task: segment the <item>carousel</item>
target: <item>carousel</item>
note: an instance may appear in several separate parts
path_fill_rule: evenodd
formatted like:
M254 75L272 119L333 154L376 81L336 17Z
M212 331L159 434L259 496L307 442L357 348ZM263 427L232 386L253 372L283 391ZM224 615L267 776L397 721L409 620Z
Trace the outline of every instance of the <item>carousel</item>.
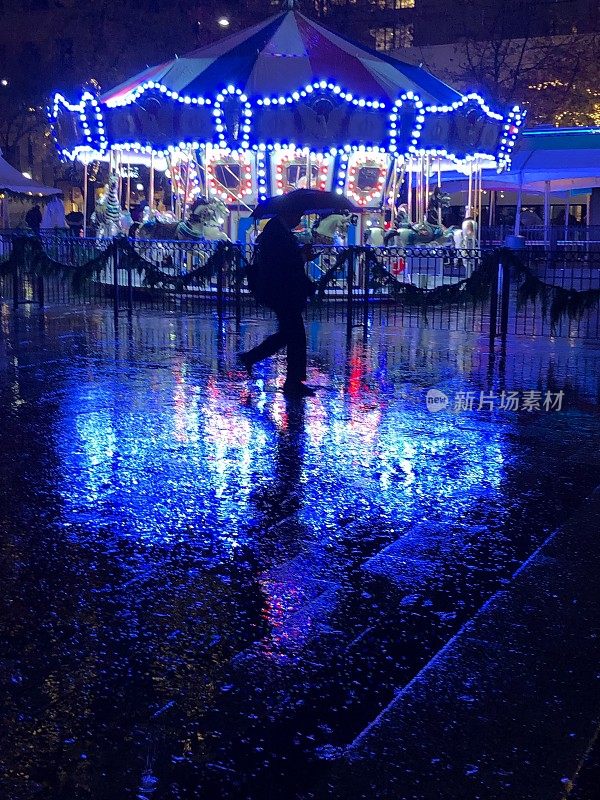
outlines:
M141 229L147 235L167 229L172 236L216 238L216 231L232 240L246 241L252 226L251 211L262 200L300 188L322 189L344 195L360 210L357 225L346 226L343 234L347 243L386 244L395 233L405 245L442 241L447 234L442 224L444 175L462 173L468 182L464 216L475 238L480 211L482 179L486 171L500 172L507 168L525 115L519 106L498 110L477 94L462 94L421 68L399 61L335 34L292 8L209 46L149 68L100 96L85 91L76 103L56 93L48 114L58 149L64 159L81 161L86 172L92 162L108 162L111 178L103 202L109 199L123 211L107 215L114 232L128 229L132 168L148 170L147 208ZM169 208L156 208L155 181L159 170L171 184Z

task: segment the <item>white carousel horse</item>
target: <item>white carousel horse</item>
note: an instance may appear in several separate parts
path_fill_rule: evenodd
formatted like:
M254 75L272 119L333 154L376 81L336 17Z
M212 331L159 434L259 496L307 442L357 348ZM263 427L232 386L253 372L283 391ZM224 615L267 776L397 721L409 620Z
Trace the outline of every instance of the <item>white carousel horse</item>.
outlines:
M317 244L322 243L332 244L338 246L345 245L350 225L355 225L357 221L357 216L346 212L342 214L332 213L322 217L313 225L312 232L313 242Z
M187 220L178 221L169 211L161 215L156 212L150 217L146 218L136 233L139 239L165 240L189 240L230 241L222 228L228 213L227 207L220 200L212 199L208 201L202 200L194 205Z

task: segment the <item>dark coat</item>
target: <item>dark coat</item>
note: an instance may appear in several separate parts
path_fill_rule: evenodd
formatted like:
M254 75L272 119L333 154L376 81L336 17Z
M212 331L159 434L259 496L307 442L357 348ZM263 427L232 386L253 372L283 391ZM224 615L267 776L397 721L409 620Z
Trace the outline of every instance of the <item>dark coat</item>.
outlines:
M35 231L39 231L42 221L43 217L41 212L39 206L36 205L29 209L25 216L25 222L31 229Z
M307 298L314 292L314 284L305 273L305 262L301 248L295 236L282 222L279 218L274 217L267 224L257 240L258 254L257 261L259 269L258 279L261 297L264 303L277 311L292 312L300 311L305 307Z

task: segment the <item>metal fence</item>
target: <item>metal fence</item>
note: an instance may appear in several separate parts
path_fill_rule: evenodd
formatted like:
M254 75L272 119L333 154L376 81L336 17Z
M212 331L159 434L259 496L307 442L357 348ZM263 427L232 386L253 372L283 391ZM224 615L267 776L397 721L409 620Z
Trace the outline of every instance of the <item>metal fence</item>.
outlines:
M39 240L52 269L37 271L31 263L13 263L14 237L0 237L0 262L11 266L1 271L0 296L15 307L23 303L111 306L116 314L139 309L213 314L239 322L244 318L268 317L272 312L256 303L246 287L243 265L252 258L252 245L239 244L224 246L216 242L128 240L127 249L111 248L112 242L61 236L42 236ZM519 304L516 283L506 265L500 264L487 298L439 303L412 303L396 289L409 286L427 294L439 288L455 285L475 274L491 249L468 251L442 247L414 248L342 248L323 246L316 249L316 257L306 268L315 281L329 273L330 280L318 299L309 304L308 314L311 319L340 322L350 336L354 329L392 323L404 326L499 335L506 333L600 339L600 320L596 304L576 318L549 319L548 304L541 297ZM600 288L600 253L592 249L573 252L529 248L520 256L528 268L545 284L579 292ZM73 278L79 269L99 258L101 266L75 289ZM153 281L148 278L153 269L156 273Z
M551 299L542 295L525 303L518 303L517 286L513 281L510 292L511 298L507 323L507 332L513 334L547 336L600 340L600 302L593 302L587 310L583 308L579 314L562 316L559 320L551 321ZM528 248L519 256L525 266L548 287L555 287L575 293L590 293L596 290L600 296L600 250L590 250L571 254L563 250L553 251L542 251L532 248Z
M568 225L535 226L520 226L520 233L525 239L528 247L536 249L543 248L550 250L564 250L576 252L586 251L600 248L600 225L580 225L572 224ZM514 234L514 223L494 226L483 225L481 231L481 240L483 247L501 247L507 236Z

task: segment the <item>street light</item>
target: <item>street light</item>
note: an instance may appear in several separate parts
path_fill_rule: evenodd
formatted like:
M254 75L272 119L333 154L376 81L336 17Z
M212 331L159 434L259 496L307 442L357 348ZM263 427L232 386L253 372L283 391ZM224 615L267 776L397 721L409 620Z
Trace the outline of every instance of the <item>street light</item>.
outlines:
M229 27L230 23L229 19L225 17L222 17L218 19L218 25L223 28L225 28Z
M21 174L27 179L32 180L32 176L30 172L25 171Z
M5 87L8 86L8 80L5 78L0 81L0 84Z
M136 189L137 191L141 191L145 188L144 187L142 183L137 183L136 185Z

